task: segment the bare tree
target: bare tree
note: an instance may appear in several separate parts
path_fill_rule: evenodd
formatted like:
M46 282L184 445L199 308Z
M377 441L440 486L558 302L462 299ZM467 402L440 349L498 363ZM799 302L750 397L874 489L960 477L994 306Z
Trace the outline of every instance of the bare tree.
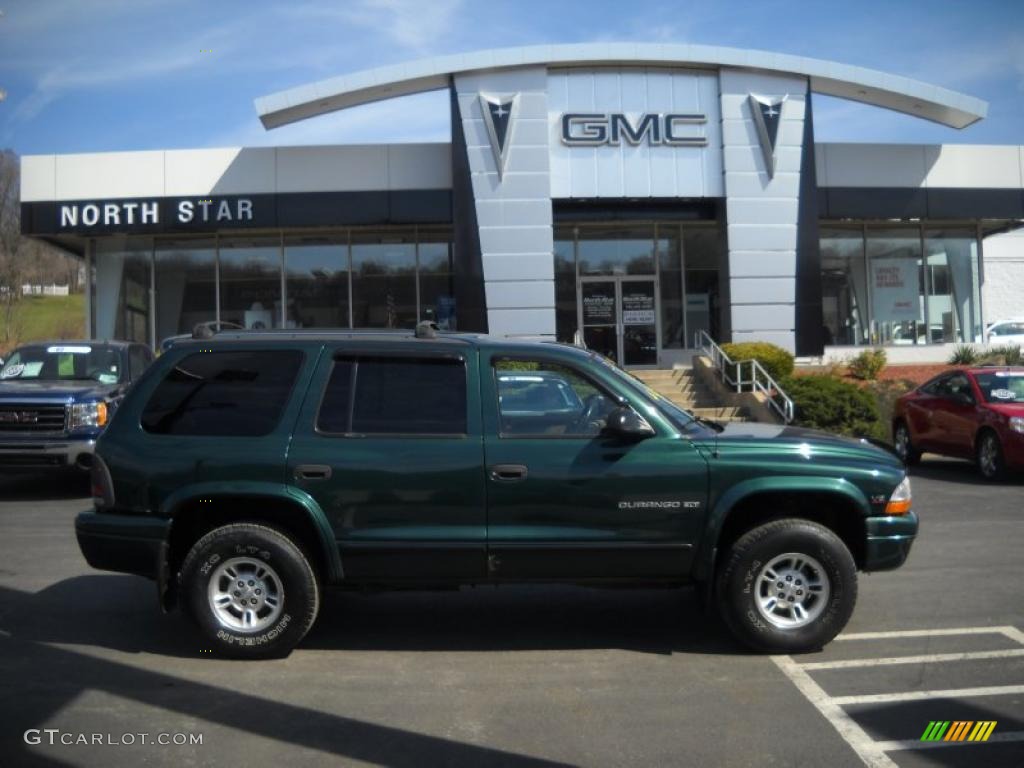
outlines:
M0 309L4 323L4 344L11 343L16 311L21 298L21 288L24 275L24 260L21 255L26 241L20 233L20 167L18 157L11 150L3 150L0 154Z

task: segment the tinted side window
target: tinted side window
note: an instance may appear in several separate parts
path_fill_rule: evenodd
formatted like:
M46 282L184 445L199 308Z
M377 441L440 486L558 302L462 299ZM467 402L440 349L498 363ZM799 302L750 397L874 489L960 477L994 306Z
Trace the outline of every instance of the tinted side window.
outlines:
M269 434L278 424L304 356L297 350L255 350L251 351L231 351L193 354L183 359L171 369L153 393L142 414L142 427L149 432L162 434L206 436L257 436Z
M324 395L317 421L317 428L324 432L355 434L407 434L464 435L467 431L467 400L465 363L461 360L441 358L406 358L361 357L336 361Z
M948 376L942 376L922 386L921 391L926 394L936 396L945 394Z

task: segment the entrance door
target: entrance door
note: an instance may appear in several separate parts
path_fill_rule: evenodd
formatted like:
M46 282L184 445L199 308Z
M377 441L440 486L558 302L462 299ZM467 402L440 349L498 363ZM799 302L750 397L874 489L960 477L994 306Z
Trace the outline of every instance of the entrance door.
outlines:
M655 367L658 363L658 319L656 281L648 277L596 277L580 279L579 302L584 341L588 348L614 360L622 367Z

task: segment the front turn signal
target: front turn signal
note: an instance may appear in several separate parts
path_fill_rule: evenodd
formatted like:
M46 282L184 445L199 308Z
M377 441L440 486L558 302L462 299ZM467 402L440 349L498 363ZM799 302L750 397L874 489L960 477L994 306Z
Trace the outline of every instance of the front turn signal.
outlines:
M911 486L909 477L905 477L891 495L885 509L885 515L902 515L910 512L912 503Z

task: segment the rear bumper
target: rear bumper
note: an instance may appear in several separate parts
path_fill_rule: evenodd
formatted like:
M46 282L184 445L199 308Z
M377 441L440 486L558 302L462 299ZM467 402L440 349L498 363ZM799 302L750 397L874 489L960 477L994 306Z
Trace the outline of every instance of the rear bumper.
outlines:
M0 472L30 471L78 466L80 462L89 464L95 449L96 441L95 436L86 436L81 438L63 437L38 440L15 440L0 438Z
M158 578L172 521L165 519L126 515L107 514L88 511L78 514L75 524L76 535L81 552L90 566L97 569L140 575L153 579Z
M905 515L876 517L867 517L867 540L863 571L879 571L895 569L903 564L908 556L919 525L917 515L912 511Z

